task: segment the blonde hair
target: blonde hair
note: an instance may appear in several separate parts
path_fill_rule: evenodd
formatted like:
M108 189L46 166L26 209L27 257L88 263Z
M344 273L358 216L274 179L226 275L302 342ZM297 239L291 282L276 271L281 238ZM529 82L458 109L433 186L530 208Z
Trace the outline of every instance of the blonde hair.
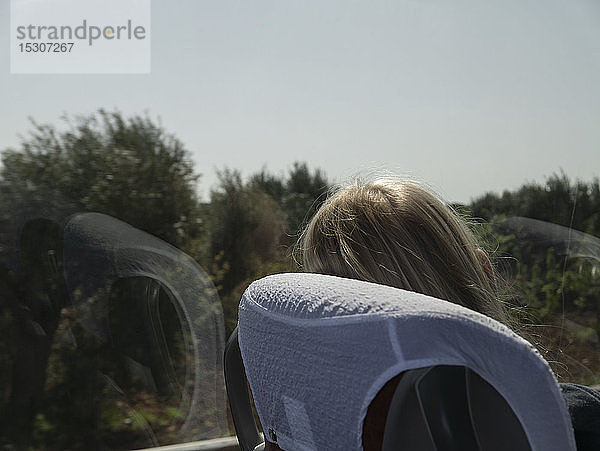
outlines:
M364 184L356 183L339 190L329 197L309 222L300 239L304 269L306 271L364 280L422 293L459 304L508 324L508 312L498 297L490 264L465 221L450 207L418 183L391 179L384 179Z

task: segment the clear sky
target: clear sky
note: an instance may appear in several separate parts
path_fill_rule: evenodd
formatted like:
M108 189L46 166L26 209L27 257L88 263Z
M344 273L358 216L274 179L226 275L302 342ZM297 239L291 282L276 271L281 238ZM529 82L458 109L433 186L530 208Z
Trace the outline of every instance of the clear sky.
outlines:
M265 166L276 174L287 170L296 159L325 170L332 179L339 180L360 172L385 169L419 178L433 186L448 200L465 201L484 192L515 188L525 181L544 181L544 177L563 169L570 177L588 180L600 174L600 3L596 0L411 1L347 0L152 0L152 71L150 75L11 75L9 56L10 0L0 0L0 148L18 145L18 135L28 131L28 115L40 122L58 123L62 113L87 114L99 108L118 109L127 114L147 112L183 141L193 155L202 178L199 191L205 195L216 181L215 168L237 168L247 175Z

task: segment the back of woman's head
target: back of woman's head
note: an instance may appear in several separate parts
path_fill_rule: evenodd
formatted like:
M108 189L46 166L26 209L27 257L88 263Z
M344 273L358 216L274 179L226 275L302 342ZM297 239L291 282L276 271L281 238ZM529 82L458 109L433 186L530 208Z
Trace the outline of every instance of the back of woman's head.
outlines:
M364 280L422 293L459 304L504 322L508 320L506 312L495 291L494 277L489 261L466 224L450 207L417 183L399 180L386 179L364 184L356 184L340 189L327 199L308 224L301 238L304 269L308 271Z

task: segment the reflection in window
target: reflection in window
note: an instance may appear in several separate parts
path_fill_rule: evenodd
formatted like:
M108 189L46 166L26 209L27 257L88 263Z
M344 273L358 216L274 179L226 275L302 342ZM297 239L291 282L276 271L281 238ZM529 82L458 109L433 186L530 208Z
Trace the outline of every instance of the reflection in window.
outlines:
M200 267L179 250L114 218L97 214L78 214L58 221L41 218L27 221L13 239L17 252L0 254L0 325L4 333L0 345L0 406L1 410L0 445L24 449L134 449L226 435L225 405L221 359L223 343L222 316L214 288ZM4 249L10 248L11 240L4 233Z

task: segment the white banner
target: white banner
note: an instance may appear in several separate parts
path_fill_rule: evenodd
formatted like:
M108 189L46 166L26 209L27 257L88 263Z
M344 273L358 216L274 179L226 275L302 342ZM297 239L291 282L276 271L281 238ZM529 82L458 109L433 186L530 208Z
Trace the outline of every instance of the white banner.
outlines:
M151 65L151 31L150 0L11 0L11 73L52 73L75 74L90 73L94 74L123 73L150 73Z

